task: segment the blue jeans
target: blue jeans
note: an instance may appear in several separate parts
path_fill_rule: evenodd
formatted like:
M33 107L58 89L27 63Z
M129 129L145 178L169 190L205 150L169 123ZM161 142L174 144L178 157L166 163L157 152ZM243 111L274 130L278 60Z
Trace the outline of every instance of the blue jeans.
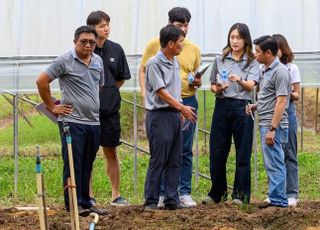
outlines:
M236 150L236 165L234 185L232 196L233 199L239 199L246 203L250 202L251 188L250 161L252 149L253 126L253 122L250 115L246 115L245 110L248 101L230 98L216 98L215 107L212 120L210 139L210 171L212 186L208 195L217 203L227 198L227 189L226 166L227 160L230 150L232 138L233 136Z
M284 149L285 157L285 161L287 173L286 174L287 178L286 183L286 193L288 198L298 198L299 190L298 186L299 182L298 176L298 172L297 149L297 126L296 113L295 106L293 101L290 101L288 111L288 119L289 123L288 134L288 142L285 147Z
M182 162L182 166L180 176L180 186L179 191L180 195L190 195L191 193L192 177L192 165L193 153L192 151L194 135L195 131L196 123L190 123L187 128L186 127L183 131L183 143ZM184 98L183 100L183 104L195 108L195 112L197 112L198 108L198 104L197 100L195 96L190 96L192 97Z
M261 144L265 169L268 177L268 194L271 204L284 207L288 206L287 196L285 191L286 185L286 169L284 159L284 153L283 149L287 142L288 138L288 128L277 128L275 132L275 138L274 136L275 145L267 145L265 141L265 137L270 127L260 126L260 130Z

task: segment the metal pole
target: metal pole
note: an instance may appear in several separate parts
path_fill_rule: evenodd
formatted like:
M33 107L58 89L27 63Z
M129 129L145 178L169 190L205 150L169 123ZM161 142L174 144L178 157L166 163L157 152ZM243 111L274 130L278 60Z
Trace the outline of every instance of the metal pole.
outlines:
M252 122L254 122L253 133L253 143L254 161L254 194L256 195L258 191L258 155L257 138L257 133L258 123L258 119L256 119ZM256 88L254 88L253 91L253 103L256 103Z
M14 152L15 164L14 162L15 167L14 174L14 190L16 195L18 191L18 169L19 165L18 163L19 159L18 152L18 92L15 93L17 94L13 97L14 101L13 113L14 115Z
M19 79L19 74L20 62L18 59L15 80L15 88L16 92L14 98L14 145L15 165L15 171L14 175L15 177L14 186L15 194L17 194L18 190L18 99ZM23 3L23 0L19 0L19 18L18 22L20 24L17 26L18 30L17 35L18 33L17 48L17 53L18 57L20 55L22 26Z
M137 155L138 151L137 146L137 138L138 140L137 133L137 84L138 72L134 78L134 106L133 104L134 110L134 193L137 194L137 182L138 178L137 171L138 159ZM133 20L134 26L139 25L139 19L140 1L138 0L136 0L135 7L136 5L135 14L135 20ZM139 28L137 28L133 31L135 31L134 38L135 36L135 41L138 41L139 37ZM138 47L138 42L136 42L135 45L134 49L135 53L137 53ZM136 63L137 70L138 68L138 58L135 59Z
M204 111L203 109L204 113L204 123L203 127L205 131L207 128L207 124L206 115L207 111L206 106L206 90L203 90L203 99ZM208 153L207 152L207 135L208 134L204 133L204 154Z
M302 86L301 95L301 125L300 129L301 127L301 132L300 136L301 140L300 139L301 143L300 141L301 149L300 147L302 153L303 151L303 135L304 119L304 89Z
M137 92L136 88L137 84L137 80L135 76L134 79L134 103L133 107L134 111L134 192L136 195L137 191L137 166L138 162L137 153L138 149L137 151Z
M315 122L315 132L318 133L318 110L319 96L319 88L317 88L316 91L316 107Z
M198 128L199 120L197 120L195 130L196 149L196 157L195 161L196 165L195 182L195 187L198 187L199 179L199 143L199 139L198 134L199 136ZM198 91L196 91L196 100L198 100Z
M254 194L256 195L258 191L258 153L257 140L257 136L258 120L256 119L254 120L253 135L253 142L254 160Z

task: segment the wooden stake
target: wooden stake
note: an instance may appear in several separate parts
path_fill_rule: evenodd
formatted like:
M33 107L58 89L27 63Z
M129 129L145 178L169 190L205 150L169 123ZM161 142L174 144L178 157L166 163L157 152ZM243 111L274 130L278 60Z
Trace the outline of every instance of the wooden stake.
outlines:
M39 147L37 146L36 166L36 175L37 187L37 191L39 207L38 211L39 215L40 227L41 230L46 230L48 229L48 225L46 209L45 200L45 195L43 179L41 165L40 157L39 152Z
M74 212L74 208L73 204L74 202L72 196L71 186L71 182L70 177L68 177L67 182L68 186L68 190L69 204L70 213L71 225L71 230L75 230L75 223Z
M72 144L71 137L68 124L64 127L64 131L66 135L66 139L68 152L69 165L70 173L70 179L71 185L69 185L71 188L72 197L73 203L73 207L75 224L75 228L76 230L80 230L79 219L78 208L77 201L76 186L75 179L74 166L73 157Z

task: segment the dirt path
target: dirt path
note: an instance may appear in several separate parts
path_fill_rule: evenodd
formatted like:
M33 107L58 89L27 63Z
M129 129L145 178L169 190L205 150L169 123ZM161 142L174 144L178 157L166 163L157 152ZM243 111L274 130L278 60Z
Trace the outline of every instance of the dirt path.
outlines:
M229 204L209 205L205 206L201 205L195 208L172 211L159 211L147 212L143 210L142 206L133 206L125 208L106 207L111 210L111 214L100 218L98 223L96 229L110 229L114 230L123 229L201 229L209 229L213 230L220 229L278 229L276 230L284 229L288 230L295 229L320 229L320 201L317 202L302 202L295 208L280 208L272 207L262 210L257 209L257 204L247 207L240 207ZM13 209L0 210L0 228L6 230L10 229L14 230L27 229L39 229L38 217L36 212L20 211ZM49 209L49 219L50 229L70 229L69 218L68 214L60 208ZM82 229L88 229L90 217L81 218L81 223Z

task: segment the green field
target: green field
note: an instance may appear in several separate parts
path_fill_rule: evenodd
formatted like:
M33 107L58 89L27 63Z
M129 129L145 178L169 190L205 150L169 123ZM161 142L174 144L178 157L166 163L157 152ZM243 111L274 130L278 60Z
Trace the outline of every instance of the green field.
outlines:
M37 146L39 144L42 158L47 199L48 205L63 205L62 194L62 160L60 154L60 142L57 127L45 117L34 111L32 107L23 104L23 111L32 125L31 128L23 119L19 119L19 169L18 192L14 193L14 169L13 144L13 131L11 119L12 109L4 99L0 96L0 102L4 105L0 115L0 120L9 120L4 124L0 128L0 207L9 207L15 205L36 204L35 156ZM305 131L304 136L304 152L299 152L301 200L315 200L320 198L320 171L320 136L312 131ZM141 204L143 200L143 191L146 169L148 165L148 154L138 153L137 182L137 192L134 188L134 150L122 144L119 150L119 154L121 162L121 193L134 204ZM107 204L111 198L111 189L104 170L104 159L100 150L94 165L93 187L95 196L100 204ZM121 111L122 117L122 138L129 142L133 143L133 112L132 105L123 102ZM252 180L253 198L261 200L265 198L267 190L267 180L260 153L258 153L258 183L256 191L253 183L254 179L252 174ZM206 125L204 124L203 95L202 91L199 95L199 127L210 127L214 100L212 93L206 92ZM206 138L208 143L204 142L204 135L200 132L199 137L199 172L209 176L208 136ZM210 181L201 177L193 181L193 197L200 202L210 188ZM138 109L138 146L148 149L143 125L144 117L144 110ZM228 162L228 181L231 186L233 182L235 156L232 148ZM132 101L132 94L122 93L122 97ZM252 173L253 167L253 158L252 156ZM37 100L36 95L32 99ZM139 96L138 101L142 102Z

